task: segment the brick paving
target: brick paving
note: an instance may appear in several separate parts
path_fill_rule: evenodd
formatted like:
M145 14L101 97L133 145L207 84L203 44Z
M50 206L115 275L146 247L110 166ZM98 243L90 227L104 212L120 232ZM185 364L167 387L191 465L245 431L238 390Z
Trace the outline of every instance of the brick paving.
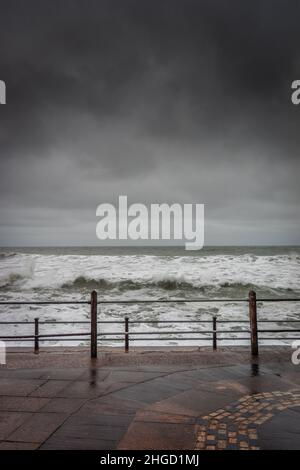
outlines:
M241 398L236 402L221 409L216 410L208 415L198 419L198 423L196 429L197 436L195 449L200 450L215 450L219 449L242 450L259 450L258 435L259 426L272 418L277 413L291 407L300 406L300 389L288 392L279 391L260 393L246 396Z

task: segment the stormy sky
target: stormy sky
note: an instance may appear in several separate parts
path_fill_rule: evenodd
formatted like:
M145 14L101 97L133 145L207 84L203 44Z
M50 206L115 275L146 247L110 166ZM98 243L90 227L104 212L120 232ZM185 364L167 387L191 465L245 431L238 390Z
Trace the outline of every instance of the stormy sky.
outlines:
M7 83L7 105L0 105L0 245L96 245L96 207L103 202L116 203L119 195L126 194L130 202L205 203L205 244L300 244L299 203L300 106L291 104L291 82L300 78L300 1L268 0L50 0L0 0L0 79Z

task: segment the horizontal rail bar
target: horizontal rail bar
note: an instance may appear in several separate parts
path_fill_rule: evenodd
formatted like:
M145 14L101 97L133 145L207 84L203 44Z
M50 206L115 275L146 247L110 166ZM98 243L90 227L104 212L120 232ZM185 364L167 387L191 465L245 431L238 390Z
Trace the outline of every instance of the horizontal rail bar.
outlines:
M0 340L19 339L26 339L26 338L30 339L34 339L36 337L33 335L18 335L14 336L12 335L8 335L6 336L0 336Z
M145 299L141 300L137 299L129 300L99 300L98 303L106 304L105 303L113 304L140 303L185 303L202 302L206 303L217 302L244 302L248 303L249 302L248 298L243 299L237 298L229 299L231 298L219 298L215 299L201 298L197 298L193 299ZM300 298L256 298L257 302L285 302L283 301L291 302L295 302L300 301Z
M86 332L82 333L78 332L77 333L73 333L51 334L44 334L38 335L38 338L47 338L54 337L52 338L75 336L89 336L90 334L90 332ZM13 335L9 335L7 336L0 336L0 339L9 339L14 338L16 339L31 338L33 339L37 336L33 335L19 335L11 336Z
M192 331L188 330L190 331L163 331L161 334L173 334L171 335L178 334L211 334L215 331L214 330L210 330ZM218 333L250 333L250 331L248 330L218 330ZM130 331L130 336L132 335L155 334L160 334L159 332L160 331L156 331L138 332ZM101 333L98 333L98 336L105 335L103 336L107 335L122 334L122 332L105 332ZM296 330L288 330L291 331L298 331Z
M35 323L34 321L10 321L4 322L6 321L1 321L0 324L3 325L16 325L20 324L25 325L31 325Z
M89 305L91 301L0 301L0 305L52 305L71 304L69 305L84 304Z
M262 299L258 298L255 300L258 302L296 302L300 301L300 298L260 298Z
M210 330L204 330L202 331L163 331L161 334L198 334L212 333L212 331ZM136 332L130 331L130 337L131 335L156 334L160 334L158 331L137 332ZM122 332L105 332L101 333L97 333L99 334L96 336L105 336L109 335L112 336L116 334L122 334ZM127 333L123 333L123 335L125 334Z
M190 323L211 324L212 320L129 320L129 324L153 324L186 323ZM39 321L39 325L48 324L90 324L90 321L74 321L68 320L64 321L60 320L47 320L43 321ZM258 323L300 323L300 320L258 320ZM16 324L29 325L34 324L34 321L0 321L0 324L6 325L18 325ZM244 323L248 324L250 322L247 320L217 320L218 324ZM115 321L98 321L97 324L124 324L124 320L117 320Z
M143 338L132 338L132 340L155 340L178 341L190 339L191 340L195 340L199 339L204 340L212 340L211 336L202 336L198 338L193 337L189 338L183 337L175 337L170 338L170 337L163 338L159 337ZM20 340L25 341L32 341L36 336L23 335L25 336L14 336L0 337L3 339L10 341L16 341L16 342ZM260 337L261 340L290 340L294 339L296 340L300 339L300 336L296 337L285 336L283 337ZM64 341L70 340L71 341L77 340L80 341L82 339L77 336L86 336L81 334L73 335L72 333L67 335L61 335L61 340ZM124 340L124 333L118 333L113 334L121 337L108 338L104 337L110 335L104 334L102 336L101 341L107 341ZM217 338L220 341L227 341L248 340L250 337L225 337L221 336ZM57 336L51 335L39 335L40 341L56 341ZM90 338L88 333L87 340L91 339Z
M132 324L144 324L161 323L167 323L165 324L172 323L206 323L211 324L212 320L129 320L129 323Z
M263 341L270 340L286 341L300 340L300 336L298 337L285 337L277 338L263 337L259 339ZM133 338L132 341L143 341L141 340L150 341L157 341L161 340L170 341L176 341L176 338L157 338L159 339L153 338ZM218 342L225 341L233 341L237 340L244 341L249 341L249 338L243 338L237 337L239 338L218 338ZM211 341L211 337L209 338L205 337L203 338L181 338L177 341L185 340L198 341ZM83 341L79 338L65 338L60 340L63 342L72 341ZM46 339L41 339L40 342L52 342L57 340L54 338L50 338ZM112 338L102 338L100 342L107 341L112 341ZM5 340L8 342L19 342L14 338ZM114 338L113 341L124 341L123 337L119 338ZM32 344L32 339L22 339L22 342L31 342ZM82 340L88 342L90 338ZM98 340L98 344L100 343Z
M162 300L156 299L144 299L122 300L99 300L97 304L126 304L155 303L204 303L221 302L219 303L228 302L248 302L248 299L212 299L196 298L194 299L160 299Z
M210 324L212 320L152 320L129 320L129 324L142 324L165 323L206 323ZM73 321L69 320L64 321L47 320L43 321L40 321L39 324L90 324L90 321ZM34 324L34 321L0 321L0 324ZM250 323L246 320L218 320L218 323ZM108 321L99 321L98 319L97 324L124 324L124 320Z
M233 298L235 299L226 298L217 298L212 299L202 298L197 298L193 299L130 299L118 300L112 299L102 300L98 300L98 304L132 304L155 303L210 303L239 302L243 302L247 303L250 301L246 298L247 299ZM58 300L56 301L0 301L0 305L45 305L74 304L83 304L90 305L91 301L70 301ZM300 301L300 298L257 298L256 301L259 302L296 302Z
M292 340L300 340L300 336L296 337L261 337L258 339L263 340L287 340L285 341Z
M90 332L85 332L81 333L79 332L75 332L77 333L72 333L50 334L43 334L39 335L39 338L48 337L60 337L83 336L89 336L90 334Z
M90 322L88 321L58 321L52 320L54 321L49 321L45 320L47 321L39 321L39 324L42 325L62 324L70 324L74 325L79 324L90 324ZM34 324L34 321L0 321L0 324L15 325L19 324L26 325L30 325ZM114 322L108 322L111 323L116 323ZM122 323L124 322L120 322L118 323Z
M165 340L185 340L188 338L184 337L172 336L179 334L206 334L212 335L214 331L208 332L194 332L190 331L185 333L181 332L166 332L162 333L156 332L145 332L135 333L131 332L130 335L132 339L139 339L135 337L142 335L146 333L147 335L164 334L173 335ZM61 334L53 335L47 334L43 335L39 335L38 338L42 340L51 339L55 340L60 339L64 342L64 338L72 337L78 340L81 339L77 337L88 337L91 333L73 333L71 334ZM17 341L26 339L31 341L36 337L33 335L18 335L14 336L1 336L0 339L3 340L8 340ZM112 340L116 340L118 335L124 337L124 333L120 332L114 333L104 333L96 335L103 340L108 336L112 337ZM218 331L219 334L218 339L221 340L239 340L248 339L248 337L235 336L225 337L221 335L224 332ZM267 338L260 337L260 339L276 340L279 339L294 339L289 336L282 337L274 336L270 337L265 337ZM300 331L298 330L294 332L293 330L289 330L288 333L300 333ZM241 331L236 332L239 333L245 333L249 334L249 332ZM296 339L300 339L300 336L293 338ZM206 337L206 339L211 339L211 335L210 337ZM276 333L282 333L280 330ZM264 332L268 334L268 331ZM191 339L195 339L194 337Z
M207 323L211 324L212 323L212 319L208 320L129 320L129 323L132 324L162 323ZM217 323L247 323L248 325L249 321L247 320L217 320ZM116 323L114 322L107 322L108 323ZM102 323L106 323L106 322L102 322Z
M265 329L263 330L258 330L258 332L263 333L278 333L292 332L296 333L300 332L300 329Z
M274 320L276 319L272 320L262 320L258 319L258 323L300 323L300 320Z
M135 299L131 300L127 299L121 300L110 299L104 300L98 300L97 304L132 304L155 303L194 303L202 302L206 303L219 302L248 302L248 299L205 299L202 298L198 299ZM49 305L72 304L90 304L90 301L67 301L61 300L63 301L0 301L0 305Z
M207 340L211 341L211 338L205 337L201 338L132 338L132 341L139 341L143 340L147 341L158 341L156 340L172 341L179 340L177 341L184 340ZM123 332L123 336L119 338L102 338L100 343L99 341L98 342L99 344L103 341L124 341L124 334ZM81 339L79 338L65 338L60 341L81 341ZM46 338L42 339L40 339L40 342L55 341L56 341L56 339L51 337L47 339ZM15 338L10 338L6 340L9 341L15 341ZM22 341L32 341L32 339L23 339L22 337Z
M212 341L212 337L201 337L175 338L163 338L157 337L159 338L133 338L129 341L183 341L187 340L196 341ZM241 341L245 340L249 340L249 338L229 338L227 339L237 340L241 340ZM105 340L111 340L107 338L103 338L102 341ZM220 338L220 341L224 339ZM119 339L122 340L122 338Z
M80 338L64 338L60 340L61 342L68 341L82 341L82 339ZM49 338L47 339L41 339L38 341L43 342L47 342L58 341L54 338ZM11 342L16 341L14 342L19 342L17 339L17 341L13 338L9 338L11 339L6 339L7 342ZM32 344L32 339L22 339L22 342L31 342ZM87 341L85 338L84 341Z

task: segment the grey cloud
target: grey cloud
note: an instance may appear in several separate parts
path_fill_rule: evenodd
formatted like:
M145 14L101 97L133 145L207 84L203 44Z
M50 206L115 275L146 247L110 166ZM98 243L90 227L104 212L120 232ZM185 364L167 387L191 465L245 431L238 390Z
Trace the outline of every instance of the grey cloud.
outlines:
M206 0L169 0L153 2L132 0L46 1L29 0L25 1L1 2L0 31L0 78L6 80L8 105L0 107L1 228L0 245L12 240L22 245L21 227L29 227L25 242L30 244L30 226L34 244L63 243L69 234L70 244L74 239L74 225L82 242L93 243L94 210L99 202L116 201L118 194L127 194L133 201L150 202L165 201L202 202L207 204L208 243L230 239L234 243L249 242L245 219L252 220L251 240L258 244L262 239L284 243L297 239L299 214L299 127L300 111L290 102L290 84L299 74L299 1L257 0L251 2ZM57 241L46 237L52 225L57 226ZM271 224L280 224L280 229L275 237ZM240 230L233 228L240 222Z

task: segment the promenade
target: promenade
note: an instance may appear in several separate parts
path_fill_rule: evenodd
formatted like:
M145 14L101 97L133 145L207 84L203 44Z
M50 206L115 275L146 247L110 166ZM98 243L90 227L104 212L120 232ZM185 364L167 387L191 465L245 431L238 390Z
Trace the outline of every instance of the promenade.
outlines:
M291 363L291 348L261 347L259 358L252 359L248 348L233 347L213 351L209 348L173 348L151 349L133 348L127 355L120 349L98 349L98 359L90 359L89 350L81 348L60 348L42 349L37 356L29 349L15 349L8 352L6 365L0 366L0 449L95 449L99 450L128 449L190 449L224 450L229 449L300 449L300 367Z

